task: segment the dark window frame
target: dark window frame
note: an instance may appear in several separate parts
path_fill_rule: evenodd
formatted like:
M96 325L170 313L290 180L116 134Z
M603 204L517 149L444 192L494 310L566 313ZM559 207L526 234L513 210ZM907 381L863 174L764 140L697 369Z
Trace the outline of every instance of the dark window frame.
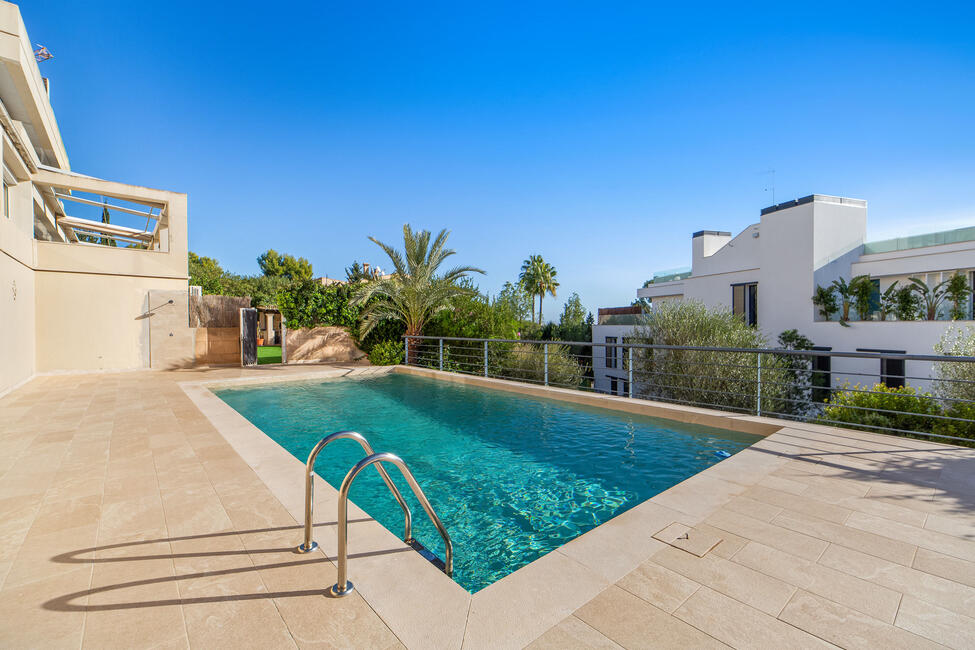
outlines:
M894 359L882 358L880 361L880 370L879 372L880 382L889 388L900 388L906 386L906 361L902 359ZM906 350L875 349L857 348L856 351L861 352L896 354L906 354Z
M608 369L614 369L618 368L618 360L617 349L618 337L614 336L607 336L604 341L605 345L605 367Z
M743 282L741 283L734 283L730 285L732 289L732 310L735 315L740 315L749 326L757 327L758 323L758 282Z

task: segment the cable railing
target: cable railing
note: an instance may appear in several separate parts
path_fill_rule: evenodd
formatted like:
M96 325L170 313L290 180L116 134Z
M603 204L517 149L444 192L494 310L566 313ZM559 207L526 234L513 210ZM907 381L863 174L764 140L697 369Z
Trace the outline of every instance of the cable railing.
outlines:
M407 365L472 375L656 401L914 437L924 437L975 445L975 357L869 352L663 345L631 342L598 342L410 336L405 337L405 361Z

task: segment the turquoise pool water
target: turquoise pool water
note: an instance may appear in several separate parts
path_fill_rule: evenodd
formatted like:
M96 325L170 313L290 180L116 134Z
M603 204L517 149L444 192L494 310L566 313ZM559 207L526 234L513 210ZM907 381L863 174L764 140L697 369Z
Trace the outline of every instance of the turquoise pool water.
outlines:
M345 428L363 433L377 451L390 451L404 458L450 533L454 547L454 579L469 591L477 591L587 531L721 460L719 452L736 453L760 438L752 435L606 410L400 374L390 374L372 378L277 384L215 391L219 397L303 462L319 438ZM351 489L351 499L397 536L402 535L402 512L375 471L362 472ZM316 471L336 489L351 466L364 456L355 441L337 441L319 455ZM414 536L442 559L442 542L397 470L388 470L414 511Z

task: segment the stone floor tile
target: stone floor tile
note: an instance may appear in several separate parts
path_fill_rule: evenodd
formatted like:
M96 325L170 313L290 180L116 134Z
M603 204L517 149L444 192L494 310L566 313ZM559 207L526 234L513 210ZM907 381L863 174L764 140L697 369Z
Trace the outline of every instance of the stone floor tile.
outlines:
M923 525L924 528L930 530L957 537L971 542L975 542L975 514L966 517L954 516L948 516L940 514L930 514L927 518Z
M828 545L826 541L813 536L782 527L774 523L768 523L737 513L722 510L717 512L707 519L706 523L719 529L728 531L746 539L757 541L772 547L789 552L803 558L813 560L817 559Z
M620 649L620 646L575 616L569 616L526 647L531 650L585 650L590 648L599 649Z
M733 498L723 508L733 512L737 512L767 523L772 520L775 516L781 512L782 508L750 498L745 495Z
M896 625L911 632L952 648L962 649L975 647L975 619L939 607L905 594L897 616Z
M920 528L863 513L854 513L846 524L851 527L875 533L883 536L900 540L909 544L934 550L952 556L969 561L975 561L975 541L971 541L937 531Z
M754 570L750 568L716 556L710 555L700 558L671 547L667 547L652 556L651 560L697 583L708 586L729 596L774 616L779 612L795 591L795 587L777 579Z
M963 614L967 614L975 610L975 588L970 586L849 549L834 545L829 548L820 559L821 564L894 590Z
M621 646L628 648L669 647L716 648L725 647L720 642L691 625L670 615L616 586L611 586L575 612L575 616L594 629Z
M734 557L734 561L815 594L819 595L888 623L893 623L901 598L901 593L851 575L752 541Z
M908 566L912 563L916 546L907 542L893 539L879 534L829 522L825 520L785 510L774 519L772 523L796 532L850 548L863 549L876 556Z
M464 638L464 647L522 647L533 640L587 602L589 593L594 593L609 584L603 577L565 555L554 551L476 593L472 598ZM525 611L532 611L532 616L526 619Z
M846 521L852 512L852 510L808 496L796 495L762 486L753 486L743 493L743 496L784 509L842 524ZM808 494L815 494L814 490Z
M699 588L700 584L664 567L649 559L618 581L617 586L639 597L667 613L672 613Z
M964 560L923 548L919 548L915 556L913 567L923 572L951 580L975 588L975 563Z
M818 637L844 648L872 650L876 648L913 650L921 648L936 648L941 646L923 637L916 635L901 628L878 620L804 591L799 591L779 615L779 619Z
M75 649L80 648L86 614L84 610L85 600L67 601L63 598L74 593L84 593L88 588L92 569L87 566L68 570L62 569L59 573L16 586L5 585L0 594L0 641L5 648L68 648Z
M702 587L675 612L675 616L734 648L786 648L831 647L827 643L771 616L706 587Z

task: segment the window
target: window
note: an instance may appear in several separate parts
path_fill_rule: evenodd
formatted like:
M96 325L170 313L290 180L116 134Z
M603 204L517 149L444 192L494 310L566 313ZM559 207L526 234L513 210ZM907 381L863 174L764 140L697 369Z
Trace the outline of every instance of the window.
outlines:
M605 343L607 344L605 348L606 362L606 368L618 368L617 353L618 348L614 346L617 342L617 337L605 337ZM613 391L615 394L615 387Z
M732 306L734 314L742 317L747 324L753 326L757 326L757 283L732 284Z
M629 395L629 380L621 380L620 383L621 389L618 395L625 396Z
M879 314L880 308L880 279L871 279L872 287L871 296L870 294L869 314L865 316L860 316L861 320L865 320L872 319L874 314Z
M611 376L610 381L610 394L615 395L617 392L617 388L618 382L617 378Z
M811 384L812 386L812 393L811 398L814 403L821 403L825 401L830 397L831 377L831 356L813 356ZM824 351L830 351L832 347L814 347L813 350Z
M905 386L905 360L901 359L881 359L881 380L883 384L889 388L899 388Z

